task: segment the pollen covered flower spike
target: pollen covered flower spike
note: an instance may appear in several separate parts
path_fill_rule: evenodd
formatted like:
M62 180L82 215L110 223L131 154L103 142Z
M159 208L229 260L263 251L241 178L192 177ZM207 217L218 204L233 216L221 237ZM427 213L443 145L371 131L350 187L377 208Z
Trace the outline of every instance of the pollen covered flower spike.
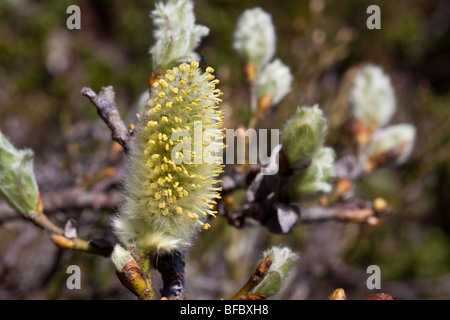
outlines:
M139 123L136 127L136 136L131 154L127 177L125 183L125 199L119 214L114 221L114 229L117 236L125 245L138 247L142 251L148 253L188 249L199 230L211 227L206 220L217 213L214 209L216 201L220 197L217 177L222 171L223 131L222 127L223 111L217 110L222 92L215 87L219 81L214 79L213 69L209 67L203 73L199 68L198 61L188 64L184 63L166 72L163 78L153 84L151 95L147 108L142 111Z

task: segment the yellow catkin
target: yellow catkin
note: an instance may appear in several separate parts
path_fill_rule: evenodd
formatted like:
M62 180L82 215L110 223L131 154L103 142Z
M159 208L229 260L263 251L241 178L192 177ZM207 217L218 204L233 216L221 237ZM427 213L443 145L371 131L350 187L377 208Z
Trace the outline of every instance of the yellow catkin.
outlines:
M221 151L225 146L220 139L223 135L222 123L223 113L212 107L220 102L221 91L215 87L218 82L212 74L214 70L210 67L206 68L206 74L199 67L199 63L195 61L189 64L184 63L166 72L163 78L153 84L150 100L147 109L142 112L140 123L136 127L135 134L136 138L132 150L125 186L125 200L114 222L114 230L119 239L127 246L133 245L146 252L185 250L191 245L197 233L199 225L205 230L211 227L207 220L209 216L215 217L214 204L216 199L220 199L219 188L210 183L217 181L217 177L222 171L222 159L214 152L210 152L212 159L207 162L202 151L197 153L197 146L211 150ZM195 136L198 129L194 128L195 124L200 125L202 135L206 132L217 138L213 140ZM182 148L187 142L191 152L187 152ZM175 137L176 133L184 135Z

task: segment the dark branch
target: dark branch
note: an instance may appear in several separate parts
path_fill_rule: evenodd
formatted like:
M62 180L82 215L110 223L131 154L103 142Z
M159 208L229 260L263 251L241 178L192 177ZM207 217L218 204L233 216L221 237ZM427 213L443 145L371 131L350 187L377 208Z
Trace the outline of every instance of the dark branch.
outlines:
M112 86L107 87L102 87L98 95L89 87L84 87L81 91L82 95L87 96L97 109L99 115L107 125L111 131L112 139L120 144L124 150L129 155L131 135L125 124L121 118L115 102L115 93Z
M185 295L184 291L185 283L185 273L184 269L185 265L185 260L184 253L176 252L172 254L155 255L155 260L153 264L156 268L161 274L163 282L163 287L160 291L162 296L170 300L185 300Z

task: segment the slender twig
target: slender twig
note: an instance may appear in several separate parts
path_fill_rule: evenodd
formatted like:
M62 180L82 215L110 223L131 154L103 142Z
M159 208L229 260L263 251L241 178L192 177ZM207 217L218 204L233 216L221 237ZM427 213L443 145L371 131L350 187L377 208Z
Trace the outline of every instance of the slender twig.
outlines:
M373 226L379 224L379 218L390 214L392 209L388 206L382 210L376 210L372 203L356 199L351 201L336 203L329 206L324 206L320 205L309 207L300 207L300 214L298 220L293 223L317 223L332 220L352 222L366 223ZM218 208L220 214L226 217L231 225L241 228L248 224L252 224L256 221L264 225L268 219L267 215L273 215L272 211L265 211L269 207L262 202L254 202L248 205L243 209L239 211L228 211L226 205L221 204Z
M367 223L371 225L376 225L379 221L379 216L386 215L391 212L391 208L388 206L381 211L377 211L373 206L373 204L367 202L363 202L359 200L355 200L351 202L338 203L328 207L318 206L303 208L301 212L300 221L304 223L318 222L326 220L332 220L347 221Z
M258 69L254 64L250 63L246 63L243 70L247 81L249 86L249 98L250 110L251 114L246 128L254 128L259 120L258 113Z
M50 221L46 215L41 212L36 212L32 211L26 216L24 216L34 224L39 227L54 234L64 234L64 230L56 225L52 222Z
M102 246L98 246L94 243L90 242L77 238L70 239L64 236L64 230L53 223L48 218L44 213L40 212L32 211L27 215L22 216L37 226L53 234L51 238L54 243L58 246L62 248L69 249L107 256L109 256L112 250L111 246L104 242L102 242Z
M110 255L112 251L112 247L108 246L104 247L97 246L94 242L87 241L77 238L70 239L61 234L55 234L51 236L51 240L59 247L64 249L68 249L90 253L104 256L106 257Z
M18 212L21 217L31 222L35 225L47 231L52 234L51 240L58 246L62 248L70 249L108 256L112 250L112 246L107 242L99 240L92 242L83 240L76 237L72 238L66 237L64 230L49 220L47 216L42 212L43 206L42 198L39 196L38 205L36 211L31 211L25 214Z
M130 150L130 146L129 143L132 137L129 130L128 130L119 113L115 101L115 93L112 85L107 87L102 87L98 95L89 87L85 87L80 91L84 96L88 97L97 109L99 115L107 125L111 131L112 140L116 141L123 147L124 151L128 154Z
M247 128L254 128L257 124L259 120L257 105L258 105L257 84L257 79L253 79L249 81L249 86L250 86L249 90L250 96L250 109L251 113L250 118L248 122Z

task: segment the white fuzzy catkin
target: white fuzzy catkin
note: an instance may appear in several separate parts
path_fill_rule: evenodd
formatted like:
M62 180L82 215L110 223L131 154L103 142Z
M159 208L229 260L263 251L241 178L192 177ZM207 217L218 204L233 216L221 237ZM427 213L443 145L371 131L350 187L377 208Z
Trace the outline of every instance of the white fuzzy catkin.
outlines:
M233 46L246 62L252 63L260 69L264 67L273 57L275 52L276 35L271 16L259 7L245 10L238 19L236 29L234 35L234 39Z
M396 105L395 94L389 76L385 74L380 67L372 64L367 64L358 73L355 79L353 87L350 96L350 103L353 116L371 127L382 127L389 123L396 109Z
M285 95L291 91L291 86L293 79L293 77L288 66L283 63L279 59L275 59L275 60L266 65L262 71L259 79L258 88L258 94L260 98L265 94L271 94L273 98L272 103L274 105L278 104Z
M194 51L203 37L209 35L209 29L205 26L195 24L195 17L193 9L193 2L189 0L170 0L165 3L160 2L155 5L155 9L151 12L150 16L153 22L155 28L153 34L156 43L151 47L150 52L152 54L153 68L155 71L169 68L182 62L190 62L195 60L199 60L199 56Z
M368 158L376 158L380 155L390 153L396 156L394 163L398 165L403 163L408 159L412 152L415 140L416 130L414 126L407 124L400 124L394 125L376 131L366 151Z
M175 250L183 251L189 247L199 230L211 227L206 221L208 216L215 216L214 208L221 188L214 185L221 181L216 178L222 171L222 157L217 154L224 148L222 126L223 112L217 110L222 92L214 86L218 83L212 74L214 70L208 66L205 72L199 69L199 63L194 61L189 64L184 63L167 71L164 77L152 85L152 92L147 108L142 111L139 123L136 125L135 138L130 156L128 172L125 183L125 199L114 222L114 230L121 242L127 246L135 246L145 252L169 252ZM189 146L189 151L184 146Z

